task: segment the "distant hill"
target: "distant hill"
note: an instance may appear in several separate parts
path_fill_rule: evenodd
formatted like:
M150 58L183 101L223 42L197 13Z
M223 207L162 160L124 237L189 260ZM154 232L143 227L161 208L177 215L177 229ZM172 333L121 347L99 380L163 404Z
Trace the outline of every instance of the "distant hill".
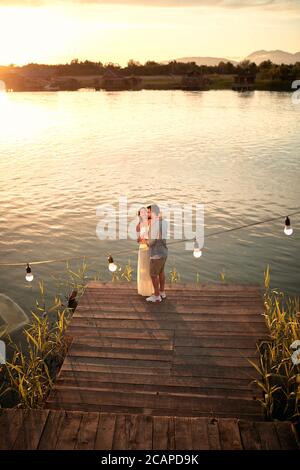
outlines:
M294 64L299 61L300 63L300 51L294 54L279 50L268 51L264 50L260 50L252 53L246 57L246 59L256 63L258 65L265 60L269 60L275 64Z
M299 61L300 63L300 51L294 54L279 50L268 51L264 50L260 50L252 53L247 56L244 60L249 60L256 63L258 65L265 60L269 60L276 64L294 64ZM227 58L205 57L200 57L185 57L177 58L175 61L185 63L194 62L198 65L217 66L221 61L226 62L230 62L236 66L239 62ZM168 63L168 61L163 63Z
M205 57L184 57L175 59L177 62L186 63L194 62L199 66L203 65L212 66L216 66L221 62L230 62L235 65L239 64L238 63L238 62L225 58ZM169 61L165 62L168 63Z

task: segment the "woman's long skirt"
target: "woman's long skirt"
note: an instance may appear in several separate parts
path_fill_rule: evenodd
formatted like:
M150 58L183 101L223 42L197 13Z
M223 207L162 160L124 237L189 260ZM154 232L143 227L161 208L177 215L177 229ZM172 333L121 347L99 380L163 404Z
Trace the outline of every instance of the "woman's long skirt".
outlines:
M150 275L150 264L149 247L145 244L139 244L138 260L137 279L137 284L138 294L145 296L150 296L153 292L153 286L152 281Z

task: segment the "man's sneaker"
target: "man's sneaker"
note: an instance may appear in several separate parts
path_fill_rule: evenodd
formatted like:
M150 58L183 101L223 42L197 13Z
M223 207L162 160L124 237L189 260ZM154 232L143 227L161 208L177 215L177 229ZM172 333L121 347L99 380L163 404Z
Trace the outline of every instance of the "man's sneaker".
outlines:
M159 296L153 295L149 296L151 297L146 298L146 301L149 302L155 303L156 302L161 302L162 299L160 295Z
M160 291L160 295L162 299L166 299L167 296L166 295L165 291L161 292Z

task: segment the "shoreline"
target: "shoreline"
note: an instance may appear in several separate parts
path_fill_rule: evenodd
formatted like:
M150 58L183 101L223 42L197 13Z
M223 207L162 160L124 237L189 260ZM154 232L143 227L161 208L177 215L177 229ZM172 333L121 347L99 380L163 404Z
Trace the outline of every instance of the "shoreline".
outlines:
M48 85L37 83L33 86L25 81L18 83L16 87L12 86L7 88L7 92L39 92L76 91L84 89L95 89L95 91L129 91L152 90L171 90L194 91L227 90L231 90L240 92L245 91L278 91L294 93L295 89L292 89L292 82L288 81L262 79L257 78L254 84L252 84L240 90L234 89L235 75L229 75L209 74L205 83L185 86L183 81L184 75L146 75L137 76L137 83L131 84L121 82L102 84L102 75L68 75L55 77L52 82L48 82Z

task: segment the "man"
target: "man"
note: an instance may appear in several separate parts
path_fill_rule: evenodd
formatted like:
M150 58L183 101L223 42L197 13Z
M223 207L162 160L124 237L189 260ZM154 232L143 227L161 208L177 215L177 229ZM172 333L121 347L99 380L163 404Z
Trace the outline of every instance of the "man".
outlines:
M150 208L151 221L150 226L148 243L150 252L150 273L155 293L146 299L149 302L160 302L166 298L165 287L165 276L164 269L168 254L168 250L166 242L167 234L167 222L161 218L159 207L154 203Z

